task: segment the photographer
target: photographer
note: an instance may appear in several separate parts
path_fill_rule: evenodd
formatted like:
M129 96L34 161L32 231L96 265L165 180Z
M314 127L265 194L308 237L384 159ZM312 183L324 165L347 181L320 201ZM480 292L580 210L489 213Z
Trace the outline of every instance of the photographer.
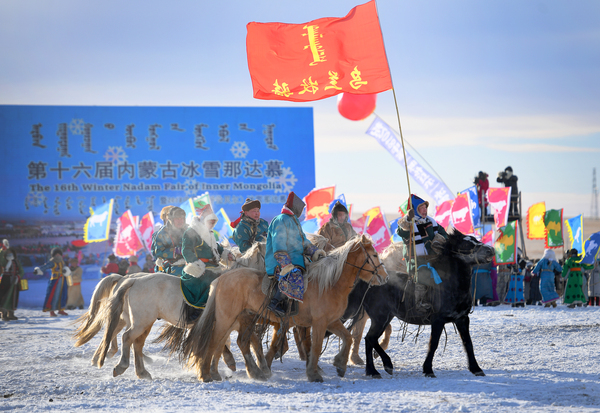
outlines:
M513 170L509 165L505 170L498 173L497 182L504 184L504 187L511 187L511 201L510 205L509 216L517 216L518 214L517 204L518 200L518 193L519 195L517 184L518 177L515 175L513 175Z
M487 198L487 191L489 188L488 174L480 170L478 174L474 179L474 183L476 186L478 194L478 201L483 215L487 215L487 207L488 203Z

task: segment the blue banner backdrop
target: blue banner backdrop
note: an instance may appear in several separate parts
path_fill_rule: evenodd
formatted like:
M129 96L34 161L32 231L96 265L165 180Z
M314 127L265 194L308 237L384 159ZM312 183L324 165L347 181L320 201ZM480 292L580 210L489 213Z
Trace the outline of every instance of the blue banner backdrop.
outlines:
M8 187L0 204L0 219L67 220L84 220L90 215L89 210L114 198L114 214L118 217L128 208L136 216L152 211L157 215L165 205L179 205L187 199L209 191L215 212L223 208L232 219L237 218L247 196L261 200L263 217L270 218L279 213L288 193L293 190L302 197L315 187L313 108L212 107L97 107L75 106L0 106L0 135L5 146L0 156L0 171Z

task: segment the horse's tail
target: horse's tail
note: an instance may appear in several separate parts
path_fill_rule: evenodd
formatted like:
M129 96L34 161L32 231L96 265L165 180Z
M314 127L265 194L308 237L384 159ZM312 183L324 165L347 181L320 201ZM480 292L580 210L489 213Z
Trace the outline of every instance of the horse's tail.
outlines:
M180 360L187 363L189 367L200 369L202 357L204 356L208 349L216 321L216 290L219 279L217 278L211 285L209 297L202 315L189 331L186 338L181 347Z
M114 287L123 277L118 274L111 274L100 281L96 286L91 299L88 311L79 317L74 323L81 323L72 336L76 341L74 345L78 347L86 343L94 337L100 330L103 324L103 320L99 317L104 303L111 293Z
M103 366L112 338L120 320L121 315L123 312L125 297L126 294L136 281L136 278L130 278L125 280L111 296L102 311L101 317L103 323L107 325L102 341L97 351L100 356L98 360L98 366L99 368Z
M178 353L181 360L182 355L182 350L183 344L187 336L188 319L196 312L199 311L184 302L182 305L179 319L176 325L165 323L159 335L152 343L165 343L163 349L168 351L170 357Z

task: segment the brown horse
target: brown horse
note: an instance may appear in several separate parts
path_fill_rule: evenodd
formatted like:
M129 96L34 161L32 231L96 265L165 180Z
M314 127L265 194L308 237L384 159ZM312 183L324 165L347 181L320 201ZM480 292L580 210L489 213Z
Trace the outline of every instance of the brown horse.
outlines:
M330 331L342 338L343 342L340 352L335 358L334 362L338 375L344 376L349 355L351 335L340 320L347 306L348 296L354 285L360 280L376 285L380 285L386 282L388 276L369 238L361 236L352 239L343 246L333 251L326 257L308 266L308 283L304 296L304 301L299 304L299 312L288 320L290 326L297 325L312 328L312 340L310 354L307 366L307 374L309 381L322 382L324 378L319 374L317 365L326 331ZM204 312L200 319L190 330L182 346L182 357L195 367L200 379L206 382L212 381L214 375L218 376L213 358L219 357L219 353L233 328L240 323L240 317L249 312L263 317L271 322L282 321L270 311L265 311L267 298L261 288L264 273L250 269L237 269L224 274L212 284L211 293Z

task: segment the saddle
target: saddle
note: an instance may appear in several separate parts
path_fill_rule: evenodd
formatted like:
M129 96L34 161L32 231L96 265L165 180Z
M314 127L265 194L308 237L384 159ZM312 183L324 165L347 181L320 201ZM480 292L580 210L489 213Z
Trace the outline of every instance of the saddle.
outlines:
M269 303L273 297L275 293L275 286L278 281L275 276L269 276L265 274L263 277L261 285L261 290L267 296L266 302ZM284 300L284 304L286 308L286 314L289 316L293 316L298 314L299 310L299 302L288 298ZM304 277L304 285L306 291L307 283L307 277Z

